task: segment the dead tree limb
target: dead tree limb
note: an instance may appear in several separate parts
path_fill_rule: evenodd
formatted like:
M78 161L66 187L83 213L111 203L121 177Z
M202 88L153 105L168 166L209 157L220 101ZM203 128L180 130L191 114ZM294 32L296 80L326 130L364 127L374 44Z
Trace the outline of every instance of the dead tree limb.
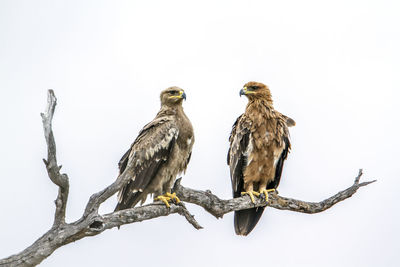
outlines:
M359 181L362 175L362 170L361 168L352 186L320 202L309 202L283 197L278 195L274 192L269 193L269 200L267 204L262 198L255 198L255 202L254 204L250 201L250 197L246 195L247 196L227 200L223 200L212 194L209 190L205 191L201 191L183 187L180 183L181 179L177 180L174 186L174 190L182 201L192 203L203 207L208 212L217 218L221 218L225 214L233 211L251 208L254 207L268 206L273 208L311 214L322 212L328 209L339 202L351 197L359 188L367 185L376 181L376 180L360 183Z
M65 223L65 213L69 190L69 180L67 174L60 174L61 166L58 166L56 156L56 146L52 129L52 120L54 113L57 99L54 94L53 90L48 90L48 104L45 113L41 113L42 120L47 147L48 152L47 159L43 159L48 173L48 175L52 182L58 186L59 188L57 199L55 200L56 208L54 219L53 227L56 227L60 225Z
M182 215L193 226L197 229L202 228L186 208L183 203L173 204L168 209L164 204L155 203L102 215L98 214L99 206L106 200L119 191L129 178L129 173L123 173L109 186L91 196L81 218L71 223L65 223L65 214L69 188L69 180L67 175L60 173L61 166L58 165L56 157L56 146L52 128L52 121L56 104L56 99L53 90L49 90L46 112L41 114L48 151L47 160L44 160L48 175L52 182L59 187L53 224L52 228L30 246L19 253L0 260L0 266L35 266L53 253L57 248L89 236L97 235L108 229L123 225L147 220L176 213ZM182 201L195 204L202 207L208 212L218 218L229 212L260 206L268 206L278 209L307 213L316 213L321 212L350 197L360 188L374 182L372 181L359 183L363 171L361 169L352 186L320 202L307 202L279 196L275 193L269 193L269 203L258 197L253 205L248 196L226 200L221 199L214 195L209 190L203 191L187 188L181 185L179 178L175 183L174 190Z

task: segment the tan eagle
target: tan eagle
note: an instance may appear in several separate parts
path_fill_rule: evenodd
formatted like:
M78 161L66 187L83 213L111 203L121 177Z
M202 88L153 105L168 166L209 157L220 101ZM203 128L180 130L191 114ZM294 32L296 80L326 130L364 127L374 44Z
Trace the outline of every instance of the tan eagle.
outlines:
M119 170L120 174L127 172L131 178L127 184L119 191L118 198L118 203L114 211L122 210L133 207L140 201L143 203L146 199L148 194L154 194L156 200L162 200L168 208L170 206L168 202L174 200L179 201L175 193L171 194L171 189L175 180L177 175L185 171L189 162L194 141L194 137L193 128L190 121L183 111L182 102L186 97L185 91L178 87L171 87L162 91L160 95L161 103L161 108L154 119L143 128L134 142L119 162Z
M288 127L296 125L294 120L280 113L273 108L273 103L270 91L266 85L256 82L247 82L240 91L240 96L245 95L248 99L248 103L246 107L245 113L238 117L232 128L232 131L229 139L230 143L230 147L228 153L228 164L230 167L230 171L233 193L234 198L245 194L249 195L254 203L254 196L264 196L268 202L268 192L275 190L279 184L281 176L283 165L290 149L289 134ZM237 211L234 213L234 225L236 234L245 236L249 234L255 226L263 213L265 207L261 207Z

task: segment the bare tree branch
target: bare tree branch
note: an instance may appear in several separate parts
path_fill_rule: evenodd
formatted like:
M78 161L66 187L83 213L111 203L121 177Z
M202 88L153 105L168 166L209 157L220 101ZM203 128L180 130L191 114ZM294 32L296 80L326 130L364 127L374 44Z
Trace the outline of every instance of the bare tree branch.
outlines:
M249 196L245 196L228 200L223 200L212 194L209 190L205 191L201 191L183 187L180 183L181 179L177 180L174 186L174 191L182 201L192 203L203 207L208 212L218 218L222 218L224 214L234 211L256 207L267 206L282 210L287 210L311 214L321 212L328 209L339 202L351 197L359 188L367 185L376 181L376 180L360 183L358 183L363 173L361 168L352 186L320 202L307 202L303 201L279 196L274 192L269 193L269 200L267 204L263 198L255 198L255 204L252 203Z
M97 235L108 229L124 225L147 220L176 213L181 215L196 229L202 228L189 212L183 203L173 204L168 209L163 203L155 203L102 215L98 214L99 206L119 190L130 177L130 173L122 173L115 182L101 191L92 195L89 200L81 218L75 222L65 223L65 211L68 197L69 185L68 175L60 173L61 166L57 165L56 154L56 147L52 127L52 121L56 104L56 98L53 91L49 90L46 112L41 114L48 151L48 158L44 160L49 177L53 183L60 187L56 201L56 210L52 228L30 246L19 253L0 260L0 266L35 266L53 253L57 248L89 236ZM256 198L254 205L248 196L226 200L221 199L214 195L209 190L203 191L186 188L180 184L181 179L177 180L174 186L174 190L181 200L201 206L208 212L218 218L229 212L261 206L268 206L278 209L307 213L316 213L321 212L350 197L360 188L376 181L372 181L360 183L362 171L361 169L352 186L320 202L308 202L282 197L275 193L270 193L268 202L261 198Z
M67 174L60 174L61 166L58 166L56 156L56 146L52 129L52 121L54 113L57 100L52 89L48 90L48 102L47 107L45 113L41 113L42 120L48 151L48 155L47 160L43 159L50 179L55 184L59 187L58 197L55 201L56 207L55 216L54 220L53 227L56 227L60 225L65 223L65 213L69 190L69 182Z

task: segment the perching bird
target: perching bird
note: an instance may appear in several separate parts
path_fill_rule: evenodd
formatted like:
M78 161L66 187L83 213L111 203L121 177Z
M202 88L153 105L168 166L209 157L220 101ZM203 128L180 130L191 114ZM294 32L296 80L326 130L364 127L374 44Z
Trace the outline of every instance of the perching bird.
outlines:
M118 165L120 174L127 172L131 178L127 184L119 191L118 198L118 203L114 211L122 210L133 207L140 201L143 203L146 199L148 194L154 194L154 200L162 200L168 208L170 206L168 202L174 200L179 201L175 194L171 194L171 190L177 175L185 171L189 162L194 141L194 137L193 128L190 121L183 111L182 102L186 97L185 91L178 87L169 87L161 92L160 96L161 102L161 108L154 119L143 128L129 150L123 156Z
M248 99L248 103L246 107L245 113L238 117L232 128L232 131L229 139L230 143L230 147L228 153L228 164L230 168L233 196L238 197L245 194L249 195L254 204L254 196L264 196L268 202L268 192L274 191L279 184L284 162L290 149L289 134L288 127L295 125L295 121L288 117L280 113L274 109L270 91L266 85L256 82L247 82L240 91L240 96L245 95ZM245 236L249 234L258 222L264 210L264 207L258 207L234 212L234 225L236 234Z

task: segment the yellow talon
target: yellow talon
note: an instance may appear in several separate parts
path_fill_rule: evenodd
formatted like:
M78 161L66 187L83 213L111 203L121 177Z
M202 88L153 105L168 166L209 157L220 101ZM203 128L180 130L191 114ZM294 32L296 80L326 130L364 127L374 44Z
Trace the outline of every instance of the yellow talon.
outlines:
M255 203L254 196L254 195L258 197L260 196L260 193L255 191L249 191L245 192L241 192L241 195L249 195L253 204Z
M270 192L274 192L277 190L273 189L264 189L260 191L260 194L264 194L266 202L270 201L269 200L269 198L268 193Z
M179 198L176 195L176 193L165 193L164 195L160 195L160 196L154 198L154 201L160 200L161 201L169 208L170 208L170 206L169 202L174 201L177 203L179 203L181 202Z
M168 208L170 208L170 206L168 202L171 201L171 198L167 196L163 195L161 195L153 199L156 201L159 200L163 202L167 207Z
M174 200L177 202L175 203L179 203L181 202L179 198L177 197L175 192L173 193L167 193L164 195L168 197L172 200Z

